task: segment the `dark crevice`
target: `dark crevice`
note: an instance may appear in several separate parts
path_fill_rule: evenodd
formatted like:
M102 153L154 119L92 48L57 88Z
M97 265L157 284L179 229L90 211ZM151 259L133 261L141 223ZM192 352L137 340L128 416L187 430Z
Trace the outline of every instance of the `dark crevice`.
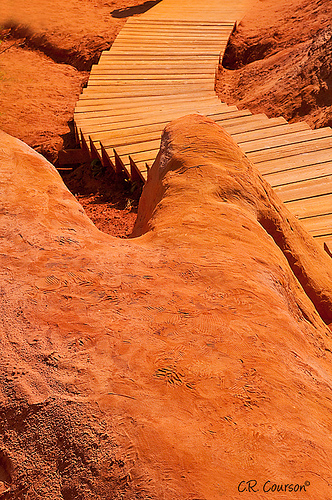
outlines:
M257 40L251 40L249 39L245 42L237 40L236 32L234 32L229 39L226 48L222 61L222 67L229 70L237 70L255 61L261 60L272 54L275 50L277 46L277 41L273 38Z
M326 325L330 325L332 322L332 305L328 296L324 295L324 291L319 292L313 286L304 266L301 263L288 244L287 239L281 226L276 219L274 220L266 216L261 215L257 220L270 236L271 236L286 258L293 273L301 285L304 291L314 305L318 313Z

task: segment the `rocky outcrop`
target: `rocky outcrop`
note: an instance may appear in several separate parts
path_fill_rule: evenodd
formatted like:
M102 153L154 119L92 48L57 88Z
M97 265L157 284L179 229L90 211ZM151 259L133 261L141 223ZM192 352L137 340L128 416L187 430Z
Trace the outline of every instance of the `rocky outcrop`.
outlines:
M297 0L290 2L282 0L277 3L269 0L262 2L258 0L256 8L251 10L231 37L224 55L217 80L218 93L222 100L250 110L256 113L263 112L270 116L282 116L288 120L298 121L303 119L314 128L330 126L332 122L331 107L331 54L332 34L330 25L331 13L331 3L327 0Z
M132 240L119 240L96 230L50 164L18 140L1 133L1 298L2 306L1 341L2 369L0 377L1 400L0 475L5 498L93 499L189 499L244 498L248 488L256 492L255 498L266 498L269 491L304 491L307 499L324 500L330 493L332 474L330 460L332 445L329 436L332 388L330 321L331 261L292 218L231 139L217 124L196 114L170 123L164 133L160 152L145 187Z

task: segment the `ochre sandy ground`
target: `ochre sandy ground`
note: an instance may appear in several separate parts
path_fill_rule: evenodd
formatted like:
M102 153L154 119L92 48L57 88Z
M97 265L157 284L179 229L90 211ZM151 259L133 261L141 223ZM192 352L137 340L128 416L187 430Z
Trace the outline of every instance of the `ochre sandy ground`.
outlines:
M1 133L0 182L6 193L1 199L1 343L2 369L0 373L0 478L9 498L60 500L148 500L239 500L252 498L266 500L273 495L262 490L275 484L304 486L302 493L278 492L278 499L325 500L331 497L332 473L331 463L332 339L327 324L332 322L331 260L301 228L233 142L214 122L194 115L169 124L163 139L163 153L159 154L141 198L134 239L118 239L98 231L63 184L57 172L43 158L15 139ZM256 493L242 492L248 480L257 480Z

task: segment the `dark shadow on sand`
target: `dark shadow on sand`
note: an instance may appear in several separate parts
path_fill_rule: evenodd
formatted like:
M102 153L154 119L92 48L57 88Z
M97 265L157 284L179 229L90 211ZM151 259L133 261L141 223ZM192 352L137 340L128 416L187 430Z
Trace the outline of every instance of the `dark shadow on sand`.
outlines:
M146 12L148 10L160 2L162 0L148 0L143 3L143 4L135 6L125 8L121 9L117 9L111 12L112 17L117 18L123 18L128 17Z

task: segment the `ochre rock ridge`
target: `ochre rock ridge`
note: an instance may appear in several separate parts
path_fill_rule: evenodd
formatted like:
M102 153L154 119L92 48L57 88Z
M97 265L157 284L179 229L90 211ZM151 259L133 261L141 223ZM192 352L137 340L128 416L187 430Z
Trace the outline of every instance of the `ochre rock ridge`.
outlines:
M196 114L171 122L164 131L161 148L144 189L132 238L127 240L116 239L97 230L49 162L19 141L1 132L1 328L0 423L0 478L3 498L88 499L233 500L252 498L265 500L279 487L278 498L290 498L298 489L307 500L323 500L331 496L332 476L331 458L332 365L331 318L331 260L285 208L229 136L214 122Z

